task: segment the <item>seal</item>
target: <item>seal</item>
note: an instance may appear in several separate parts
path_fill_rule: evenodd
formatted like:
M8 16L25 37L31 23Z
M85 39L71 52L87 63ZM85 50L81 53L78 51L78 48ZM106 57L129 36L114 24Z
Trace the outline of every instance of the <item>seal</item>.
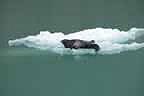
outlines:
M95 51L99 51L100 49L99 45L94 43L96 42L94 40L88 41L77 39L67 40L69 39L64 39L62 40L61 41L61 42L64 46L65 48L76 49L81 49L79 48L88 49L95 49Z

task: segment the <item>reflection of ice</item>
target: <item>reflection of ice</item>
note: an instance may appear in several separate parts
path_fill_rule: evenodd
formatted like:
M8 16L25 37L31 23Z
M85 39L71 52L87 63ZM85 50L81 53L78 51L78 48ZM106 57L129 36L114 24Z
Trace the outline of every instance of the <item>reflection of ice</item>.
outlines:
M95 41L100 47L101 48L98 54L113 54L123 52L123 51L134 50L144 47L144 43L136 43L135 39L138 38L144 34L144 29L137 28L133 28L128 31L120 31L117 29L111 29L97 28L95 29L89 29L78 32L67 34L69 35L65 35L61 32L51 33L47 31L45 32L40 32L40 34L33 36L29 36L27 37L14 40L9 40L9 42L8 42L10 46L16 46L23 45L29 47L38 48L42 50L50 50L57 53L62 54L95 54L95 51L92 49L84 49L72 50L64 48L64 46L59 42L63 39L78 39L91 41L89 40L95 40ZM128 44L127 43L129 40L133 41L132 43Z

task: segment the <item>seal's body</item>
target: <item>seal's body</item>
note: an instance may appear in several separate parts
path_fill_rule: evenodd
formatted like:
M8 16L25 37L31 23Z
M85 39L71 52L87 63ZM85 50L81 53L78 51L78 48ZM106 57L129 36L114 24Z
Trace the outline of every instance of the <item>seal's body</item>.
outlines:
M69 39L63 39L65 40L61 40L61 42L64 46L66 48L77 49L81 48L86 49L95 49L97 52L100 48L98 44L95 44L94 40L88 41L77 39L67 40Z

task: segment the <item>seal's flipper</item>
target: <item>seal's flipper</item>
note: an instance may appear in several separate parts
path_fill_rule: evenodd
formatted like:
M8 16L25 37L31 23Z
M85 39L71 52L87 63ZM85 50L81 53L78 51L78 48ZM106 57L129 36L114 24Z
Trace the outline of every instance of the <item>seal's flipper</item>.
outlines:
M97 44L93 44L94 48L96 52L100 50L100 46Z

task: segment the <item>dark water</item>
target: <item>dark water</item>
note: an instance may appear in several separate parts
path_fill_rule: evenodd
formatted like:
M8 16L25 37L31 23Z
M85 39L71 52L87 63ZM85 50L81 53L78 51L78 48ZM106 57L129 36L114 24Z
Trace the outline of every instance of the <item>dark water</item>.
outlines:
M120 54L114 55L98 55L94 56L90 55L84 55L80 57L75 56L67 55L60 56L60 55L45 51L40 51L35 49L27 48L16 48L8 47L7 43L9 39L14 39L22 37L33 34L37 34L41 30L49 30L53 32L57 31L61 31L66 33L78 31L84 29L99 27L103 27L118 28L122 30L127 30L132 27L144 27L144 11L143 0L106 0L41 0L1 0L0 3L0 43L0 96L143 96L144 94L143 89L144 91L144 69L143 71L144 65L143 61L144 53L144 48L136 51L124 52Z

